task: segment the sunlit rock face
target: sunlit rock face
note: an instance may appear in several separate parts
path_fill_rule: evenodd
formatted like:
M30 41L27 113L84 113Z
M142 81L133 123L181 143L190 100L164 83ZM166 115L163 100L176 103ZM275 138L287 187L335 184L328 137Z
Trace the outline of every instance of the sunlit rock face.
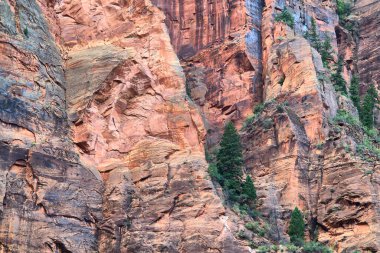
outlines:
M199 112L193 103L185 94L185 75L170 42L170 38L164 22L164 14L148 1L121 2L117 4L113 1L98 3L83 1L59 2L55 7L60 24L64 46L66 50L65 75L67 82L67 101L69 118L73 124L74 142L78 145L84 163L100 172L105 186L103 197L103 220L98 221L99 252L205 252L211 249L211 252L226 251L247 252L247 247L241 247L234 237L237 228L227 220L222 202L216 194L208 175L204 152L205 129Z
M320 39L330 37L334 51L332 65L340 55L344 60L344 77L348 84L354 74L360 75L362 95L371 83L379 84L378 24L379 2L374 0L357 0L350 17L357 30L351 32L339 24L335 1L302 0L233 0L163 0L99 1L77 0L54 1L36 0L0 0L0 203L0 252L253 252L248 246L284 243L289 240L287 232L291 212L297 205L303 212L307 222L306 239L317 239L333 248L337 252L378 252L380 247L380 180L378 159L366 160L355 151L365 137L359 128L345 124L337 125L333 120L339 109L358 115L349 98L336 93L329 77L331 71L324 68L320 56L304 35L311 27L311 20L315 19ZM250 242L237 234L250 219L238 215L226 203L219 185L214 185L208 176L205 150L213 155L218 146L224 125L231 120L239 129L244 155L244 172L254 179L258 195L257 208L270 228L264 238L253 234ZM274 19L286 8L294 18L294 28ZM252 116L254 106L265 103L264 109L248 124L243 125L248 116Z

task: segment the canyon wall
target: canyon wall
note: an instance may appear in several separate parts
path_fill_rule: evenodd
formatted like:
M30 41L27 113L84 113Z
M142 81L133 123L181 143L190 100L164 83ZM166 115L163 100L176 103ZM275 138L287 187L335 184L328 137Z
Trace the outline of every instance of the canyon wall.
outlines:
M1 207L0 248L2 252L85 252L97 250L96 221L102 219L102 198L103 184L99 172L82 165L74 144L70 138L70 129L67 119L65 96L67 85L64 74L64 61L52 35L42 10L35 1L0 1L0 8L0 139L0 195Z
M250 234L255 246L288 241L287 229L292 209L297 206L305 213L307 239L317 239L339 252L377 252L380 248L380 178L378 157L371 154L359 155L356 151L365 136L361 128L333 120L340 108L355 116L357 112L348 98L336 92L329 77L332 71L323 67L321 56L304 36L315 19L320 39L330 37L334 51L332 66L340 54L345 60L344 78L349 82L353 74L360 75L362 95L371 83L379 85L378 68L379 2L374 0L357 0L349 18L358 25L353 33L339 24L335 1L302 0L233 0L163 0L99 1L77 0L58 1L34 0L0 0L0 203L0 252L252 252L247 241L237 235L251 219L238 214L227 205L219 185L214 185L208 174L205 153L215 153L225 122L232 121L240 131L245 161L245 172L253 177L258 193L257 209L268 223L268 232L264 237ZM274 19L287 7L294 19L294 28ZM253 107L263 104L263 110L253 116Z

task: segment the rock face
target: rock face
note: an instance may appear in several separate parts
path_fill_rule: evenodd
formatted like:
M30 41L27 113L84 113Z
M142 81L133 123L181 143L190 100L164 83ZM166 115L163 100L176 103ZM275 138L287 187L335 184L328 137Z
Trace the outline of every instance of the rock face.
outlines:
M164 17L160 11L148 1L135 1L117 4L112 1L95 4L84 1L60 2L55 8L60 24L63 42L67 49L66 78L68 87L67 98L69 118L73 121L74 142L80 147L84 163L88 166L96 169L101 173L105 187L103 198L103 219L98 222L100 252L206 252L229 251L233 248L238 252L248 250L239 246L230 229L223 219L225 210L207 174L207 164L204 157L203 143L205 136L204 126L198 110L185 96L185 78L177 57L172 48L164 23ZM82 24L77 20L68 18L73 16L83 19Z
M102 218L102 194L103 184L99 173L82 166L73 144L70 140L70 130L66 114L65 98L66 82L64 77L63 64L60 51L50 33L48 24L39 5L34 1L1 1L0 6L0 155L1 208L0 247L2 252L85 252L97 250L97 243L95 222Z
M0 0L0 203L0 252L251 252L247 241L238 236L249 219L239 216L228 206L223 206L223 192L213 185L208 174L205 153L215 151L225 122L232 120L240 130L245 160L245 170L253 177L258 193L257 207L269 224L269 232L264 239L252 234L250 246L288 241L287 229L291 211L296 205L304 212L307 223L307 239L316 239L334 248L335 252L376 252L380 250L380 179L378 158L369 152L361 155L357 152L366 137L359 125L333 120L340 108L357 115L349 98L336 93L319 54L302 35L311 28L311 20L315 19L320 38L331 38L334 51L345 58L345 77L348 82L353 74L359 73L363 94L371 82L379 85L378 24L379 2L374 0L356 0L352 18L358 25L357 36L339 25L335 1L302 0L281 1L163 0L99 1L77 0L58 1L32 0ZM294 18L294 28L274 19L286 7ZM251 122L243 124L255 105L261 104L264 109L256 114Z
M243 119L250 114L254 102L258 102L261 98L262 93L261 86L261 38L260 34L262 5L261 1L234 1L228 2L219 0L215 1L200 1L190 0L182 1L172 0L168 1L154 0L153 2L165 13L172 43L184 67L186 78L187 93L200 107L206 121L206 127L208 131L207 146L212 148L218 143L224 123L229 120L236 121L239 126Z

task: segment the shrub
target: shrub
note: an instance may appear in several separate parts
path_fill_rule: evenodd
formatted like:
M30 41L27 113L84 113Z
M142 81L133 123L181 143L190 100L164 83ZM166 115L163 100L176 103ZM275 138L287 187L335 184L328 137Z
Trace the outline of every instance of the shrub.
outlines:
M283 113L285 110L283 105L277 105L277 107L276 108L278 113Z
M311 241L313 242L308 242L304 244L303 248L303 252L310 253L332 253L333 251L328 247L318 242Z
M269 119L264 119L262 123L264 129L270 129L273 125L274 122L273 121L271 118L267 118Z
M293 253L295 253L299 251L300 249L300 248L292 244L289 244L285 245L285 246L288 252Z
M285 7L282 12L275 17L275 21L279 22L281 21L287 24L289 27L294 28L294 18L290 12L288 11L286 7Z
M291 242L296 244L296 246L299 242L304 240L304 231L305 225L301 211L300 211L296 206L291 215L291 218L289 226L288 233L290 237Z
M255 242L251 241L250 240L248 246L253 249L257 247L257 244Z
M261 112L262 113L265 108L266 104L264 103L258 105L254 108L254 112L255 116L258 116L256 117L260 116Z
M238 234L237 232L237 237L240 239L244 240L248 240L249 238L249 237L243 230L239 230Z
M344 123L349 125L354 126L360 127L360 122L357 118L352 116L351 114L344 110L338 110L337 114L333 120L336 123Z
M282 76L279 81L280 86L283 86L283 84L285 80L285 76Z
M356 152L362 155L366 152L367 152L376 156L380 159L380 149L379 149L375 146L374 145L372 141L366 136L365 135L362 142L356 146Z
M337 13L339 17L340 21L344 21L350 14L350 10L351 8L350 4L346 2L343 0L337 0Z
M270 246L264 245L265 246L260 246L258 247L256 252L261 253L266 253L271 251L271 250Z
M249 115L251 116L248 116L245 120L243 124L243 128L247 128L248 126L252 125L253 122L255 118L253 115Z
M249 222L245 224L245 227L249 230L256 234L257 234L262 237L265 236L267 230L264 228L262 228L258 222Z

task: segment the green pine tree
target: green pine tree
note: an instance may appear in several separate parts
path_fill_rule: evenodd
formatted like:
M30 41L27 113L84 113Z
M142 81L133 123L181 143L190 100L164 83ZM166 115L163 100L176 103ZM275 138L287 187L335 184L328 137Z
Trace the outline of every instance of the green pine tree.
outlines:
M378 101L378 95L376 90L373 84L372 83L367 91L363 101L361 112L361 118L363 125L369 129L372 129L374 124L374 109Z
M357 109L360 114L360 89L359 80L357 76L353 76L351 80L349 91L350 91L350 97L354 105Z
M246 179L243 185L243 194L245 194L248 198L250 201L255 202L257 197L256 190L252 180L250 176L248 174L246 178Z
M217 154L217 168L223 179L222 183L228 190L232 190L236 193L240 193L242 170L243 160L241 143L240 142L240 138L234 125L230 121L225 127L223 136L220 144L220 148Z
M338 62L335 66L335 74L334 72L331 76L331 80L334 86L336 91L341 93L345 95L347 94L346 82L342 75L343 69L343 62L342 58L339 58Z
M303 242L304 238L304 231L305 225L302 213L301 212L296 206L291 215L291 218L288 230L288 234L290 237L291 242L294 243L298 244L299 242Z
M329 69L329 61L330 63L333 59L332 53L333 53L331 42L331 39L328 37L327 37L322 44L320 48L320 53L323 64L324 67L328 69Z
M307 33L307 37L310 41L312 46L313 47L319 52L321 48L321 42L318 33L316 23L314 19L312 19L311 22L311 31Z

